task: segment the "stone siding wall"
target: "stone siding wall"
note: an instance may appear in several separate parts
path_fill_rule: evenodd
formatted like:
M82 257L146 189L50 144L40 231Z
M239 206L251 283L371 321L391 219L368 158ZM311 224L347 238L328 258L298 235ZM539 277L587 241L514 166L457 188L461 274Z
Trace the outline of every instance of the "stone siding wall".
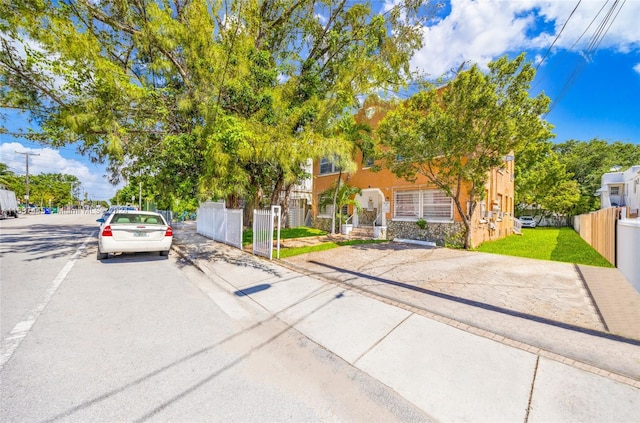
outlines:
M458 247L464 247L464 239L465 229L463 224L459 222L449 223L440 223L428 222L426 228L422 230L414 221L389 221L387 224L387 239L391 240L395 238L408 239L434 242L439 246L443 246L448 245Z
M316 217L312 219L312 227L314 228L323 230L328 232L331 233L331 223L332 219L330 218ZM336 227L338 222L336 218ZM338 230L335 231L338 232Z
M358 218L359 224L364 225L372 225L375 220L377 216L377 209L372 210L374 211L363 210L359 213Z

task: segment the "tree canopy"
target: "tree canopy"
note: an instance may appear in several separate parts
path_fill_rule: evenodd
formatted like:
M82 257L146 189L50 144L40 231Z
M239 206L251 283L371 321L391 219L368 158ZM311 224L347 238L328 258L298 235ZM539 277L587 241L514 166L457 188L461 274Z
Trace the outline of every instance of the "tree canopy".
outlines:
M423 174L432 183L452 198L466 228L465 248L470 246L470 219L479 201L483 199L489 171L502 165L507 155L522 148L526 144L534 145L551 138L550 125L540 117L548 109L549 99L542 94L532 99L527 92L536 72L522 54L513 60L504 57L489 64L489 73L484 73L475 65L468 70L462 71L446 87L423 91L412 97L387 114L380 124L378 132L382 143L389 147L386 157L387 166L398 176L410 181Z
M516 154L515 205L517 214L532 214L540 217L566 217L571 216L580 200L580 190L578 182L573 178L573 174L567 170L566 164L562 162L559 154L554 151L551 141L534 144L528 144ZM557 220L558 224L562 224L562 220Z
M599 197L595 196L596 191L600 188L602 175L616 168L623 172L632 166L640 164L640 145L620 142L608 142L598 138L587 141L570 140L552 145L553 151L557 153L559 161L563 164L579 186L580 196L579 200L570 211L570 215L578 215L596 210L600 208Z
M38 130L27 134L32 138L56 146L72 144L95 161L108 160L112 180L142 178L154 185L159 205L165 208L175 197L244 197L255 203L276 201L279 190L285 189L302 175L302 164L309 157L350 151L349 141L338 135L333 126L358 103L358 97L383 89L397 89L409 76L409 58L422 43L421 24L429 16L427 0L400 0L378 12L372 10L370 2L355 3L342 0L266 0L254 2L239 0L61 0L54 2L38 0L0 0L0 102L5 106L26 109Z
M29 199L30 203L46 207L50 206L60 207L74 204L76 199L82 199L80 192L81 185L76 176L64 174L48 174L29 175ZM24 198L26 194L26 176L22 175L17 175L9 170L6 164L0 162L0 186L15 192L18 202L24 202Z

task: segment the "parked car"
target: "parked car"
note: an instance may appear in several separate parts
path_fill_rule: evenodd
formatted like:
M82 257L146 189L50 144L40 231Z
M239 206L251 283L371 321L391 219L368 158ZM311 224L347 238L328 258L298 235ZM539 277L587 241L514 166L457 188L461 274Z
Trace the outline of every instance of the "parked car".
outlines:
M523 227L535 228L538 225L532 216L521 216L519 219Z
M168 255L172 244L173 234L172 228L167 223L161 214L153 212L129 210L122 210L111 213L102 224L98 237L97 260L107 259L109 254L144 252L157 252L164 257Z

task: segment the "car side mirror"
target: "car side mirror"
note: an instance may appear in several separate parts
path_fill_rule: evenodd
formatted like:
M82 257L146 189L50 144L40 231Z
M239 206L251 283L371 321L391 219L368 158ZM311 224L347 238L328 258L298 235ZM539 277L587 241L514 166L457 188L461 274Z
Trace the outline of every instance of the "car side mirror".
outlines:
M96 222L103 223L105 222L105 219L104 218L100 218L96 220Z

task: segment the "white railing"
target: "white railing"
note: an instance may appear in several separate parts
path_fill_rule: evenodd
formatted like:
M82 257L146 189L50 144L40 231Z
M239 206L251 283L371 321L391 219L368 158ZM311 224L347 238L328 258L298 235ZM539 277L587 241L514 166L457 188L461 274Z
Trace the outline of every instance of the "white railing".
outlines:
M514 218L513 221L513 231L517 234L521 234L522 227L522 223L518 218Z
M197 215L196 228L197 233L207 237L233 246L242 249L243 211L241 210L225 209L225 202L206 202L200 204Z
M290 228L294 228L302 226L305 226L305 208L289 208L288 213L288 225Z

